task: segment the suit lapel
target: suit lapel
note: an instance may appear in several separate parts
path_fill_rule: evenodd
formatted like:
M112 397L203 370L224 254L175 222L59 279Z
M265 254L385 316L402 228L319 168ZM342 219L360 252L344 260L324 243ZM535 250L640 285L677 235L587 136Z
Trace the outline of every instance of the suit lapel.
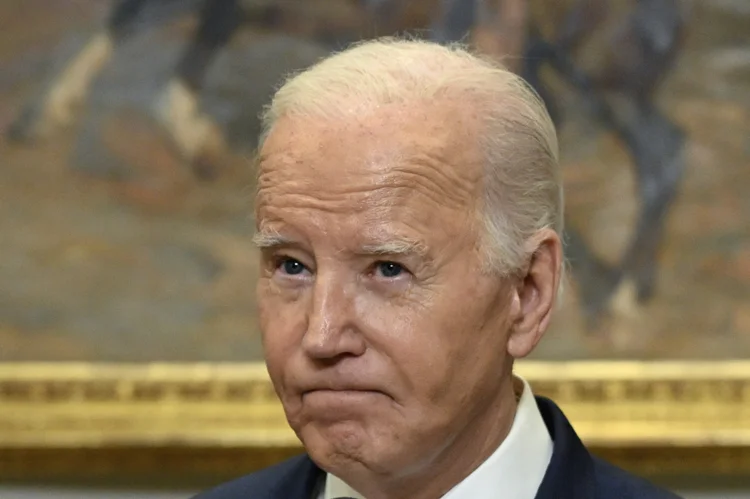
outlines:
M591 456L560 409L550 400L543 397L536 397L539 408L554 444L553 453L544 478L535 499L594 499L596 495L593 462Z
M267 499L316 499L314 496L323 473L306 454L296 458L298 461L288 468L286 473L278 479L273 489L269 494Z

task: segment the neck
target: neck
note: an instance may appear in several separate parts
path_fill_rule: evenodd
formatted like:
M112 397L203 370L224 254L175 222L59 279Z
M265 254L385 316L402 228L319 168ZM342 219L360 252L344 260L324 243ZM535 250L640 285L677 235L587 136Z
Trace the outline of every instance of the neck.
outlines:
M513 423L517 407L512 378L504 384L500 394L468 423L465 429L447 446L438 453L429 463L413 473L391 477L378 476L358 484L357 489L368 499L423 499L441 497L468 476L486 460L501 444L507 436Z

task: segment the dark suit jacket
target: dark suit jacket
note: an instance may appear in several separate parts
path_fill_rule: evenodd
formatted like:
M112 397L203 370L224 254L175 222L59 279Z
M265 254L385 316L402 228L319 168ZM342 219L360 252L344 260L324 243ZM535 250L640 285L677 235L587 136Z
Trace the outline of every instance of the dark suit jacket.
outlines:
M554 444L553 454L535 499L679 499L678 497L593 456L588 452L562 412L552 401L543 397L536 397L537 403ZM314 499L312 495L324 472L313 463L305 454L277 465L224 484L198 495L194 499Z

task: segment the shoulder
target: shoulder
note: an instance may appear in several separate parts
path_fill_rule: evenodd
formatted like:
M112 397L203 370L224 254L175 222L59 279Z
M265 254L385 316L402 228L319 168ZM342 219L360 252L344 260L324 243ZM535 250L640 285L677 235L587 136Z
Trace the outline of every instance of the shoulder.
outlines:
M284 489L294 482L301 486L315 477L315 466L305 454L290 459L279 464L219 485L211 489L198 494L192 499L230 499L261 498L266 499L287 498Z
M678 496L666 490L660 488L646 480L631 474L601 459L594 456L593 458L596 482L597 497L609 499L680 499Z
M553 442L553 454L542 487L546 487L547 497L582 497L600 499L680 499L678 496L660 488L646 480L631 474L591 454L586 448L561 410L552 400L537 396L537 403ZM562 489L565 493L559 494Z

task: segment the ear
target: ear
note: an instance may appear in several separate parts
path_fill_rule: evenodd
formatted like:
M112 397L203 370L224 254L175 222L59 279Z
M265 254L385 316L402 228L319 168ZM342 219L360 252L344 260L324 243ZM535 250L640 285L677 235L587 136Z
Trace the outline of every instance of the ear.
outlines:
M507 346L508 352L513 358L522 358L531 353L545 332L549 324L554 306L561 276L563 252L561 239L556 232L550 229L543 229L530 242L530 251L532 255L525 272L518 281L513 300L517 303L518 313L512 326Z

